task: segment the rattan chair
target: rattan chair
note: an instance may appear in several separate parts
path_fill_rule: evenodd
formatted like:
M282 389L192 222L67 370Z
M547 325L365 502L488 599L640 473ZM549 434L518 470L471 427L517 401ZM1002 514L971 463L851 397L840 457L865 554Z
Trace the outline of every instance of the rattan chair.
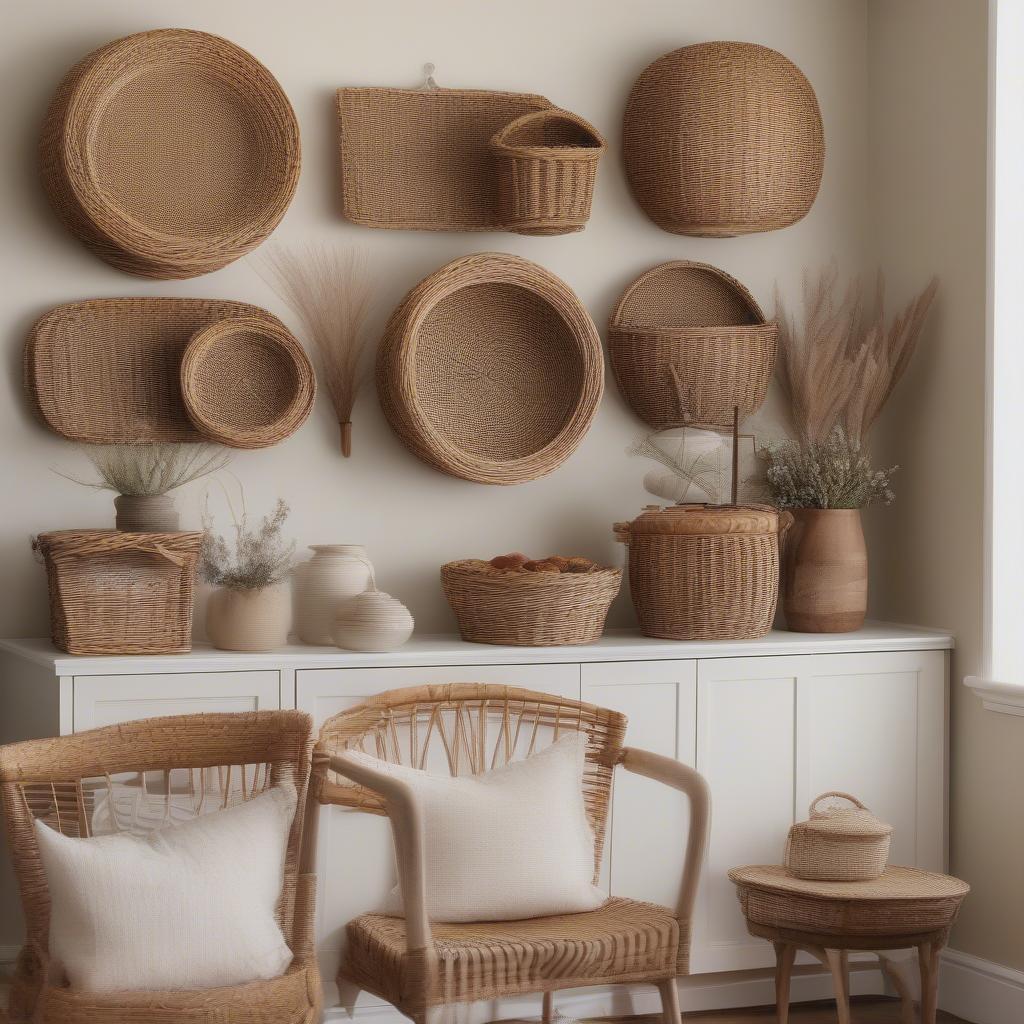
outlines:
M565 698L510 687L479 684L452 684L410 688L383 693L330 719L323 725L317 749L316 785L322 802L390 816L406 919L368 913L347 924L347 947L338 978L386 999L418 1024L425 1023L437 1007L543 992L543 1020L553 1018L553 993L561 989L621 983L652 983L660 990L665 1024L679 1024L676 977L688 973L691 920L699 875L705 854L709 815L709 793L702 775L673 759L622 746L627 720L619 713ZM572 730L588 736L583 795L595 838L595 882L599 871L614 770L618 765L683 792L690 800L690 828L678 904L674 910L615 896L593 912L527 920L465 924L431 924L426 914L425 879L431 868L424 860L422 815L406 784L382 772L351 764L337 756L344 749L360 749L395 763L464 775L482 772L528 755Z
M8 1010L11 1024L313 1024L320 1021L322 997L313 936L316 822L319 809L308 787L312 741L310 717L295 711L177 716L130 722L58 738L34 740L0 747L0 790L3 812L26 920L27 941L16 963ZM39 818L68 836L83 837L116 829L98 826L103 822L117 823L116 831L142 831L244 800L285 779L294 782L299 799L287 849L284 882L277 914L294 958L287 972L277 979L201 991L133 991L98 995L75 990L53 972L48 958L49 895L32 822ZM131 815L118 813L119 807L132 807Z

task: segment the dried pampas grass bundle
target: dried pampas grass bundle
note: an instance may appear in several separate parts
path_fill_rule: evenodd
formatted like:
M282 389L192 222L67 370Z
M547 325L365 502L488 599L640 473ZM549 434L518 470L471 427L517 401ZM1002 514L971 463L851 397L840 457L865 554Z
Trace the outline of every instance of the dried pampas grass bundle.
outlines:
M363 365L367 342L365 323L370 308L373 291L372 278L362 255L321 246L311 246L300 252L279 247L271 249L261 262L269 273L261 274L279 296L300 319L307 343L318 356L322 380L326 383L340 425L342 453L347 457L351 454L351 414L356 397L365 377Z
M776 318L780 325L777 365L777 377L787 402L794 435L800 443L824 444L839 426L856 447L862 444L910 361L939 284L934 278L887 327L884 303L884 281L879 273L872 308L867 311L860 280L850 281L840 295L838 266L833 262L813 281L805 276L803 293L804 317L800 332L776 294Z

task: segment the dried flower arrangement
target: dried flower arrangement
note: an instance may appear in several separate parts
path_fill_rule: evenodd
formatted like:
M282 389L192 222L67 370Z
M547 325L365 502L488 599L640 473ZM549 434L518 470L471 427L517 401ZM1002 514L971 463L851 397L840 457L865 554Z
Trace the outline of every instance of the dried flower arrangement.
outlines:
M873 471L865 444L868 433L908 365L939 284L935 278L886 326L883 279L879 274L872 309L867 309L859 280L851 281L837 300L839 271L833 262L813 282L805 277L803 330L799 332L777 296L776 318L780 324L777 375L788 409L793 440L763 449L768 464L766 478L775 503L784 507L857 508L878 500L887 504L894 499L889 480L897 467Z
M373 280L362 257L356 254L323 247L310 246L302 253L280 248L271 250L262 263L270 273L265 277L273 289L301 320L307 343L317 353L322 378L326 383L340 425L342 453L347 457L351 454L351 412L365 375L363 365L367 342L365 326L373 292Z
M260 590L284 581L293 569L296 541L284 541L282 529L290 510L285 502L279 499L273 512L251 529L244 507L240 518L232 507L233 537L230 541L223 536L214 532L208 501L205 505L202 520L204 535L201 548L201 577L209 584L234 590Z
M57 470L58 474L81 485L129 496L159 496L225 468L230 461L230 453L216 445L188 443L155 443L82 446L96 473L98 479L88 480Z

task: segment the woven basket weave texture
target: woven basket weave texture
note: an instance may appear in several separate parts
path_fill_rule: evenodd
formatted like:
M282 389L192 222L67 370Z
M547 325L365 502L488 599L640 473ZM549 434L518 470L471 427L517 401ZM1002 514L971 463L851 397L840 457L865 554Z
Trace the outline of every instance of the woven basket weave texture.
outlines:
M805 216L816 198L824 166L824 137L820 111L813 89L801 71L781 53L756 44L720 41L699 44L672 51L652 63L638 78L628 100L623 123L623 147L630 188L641 207L658 226L673 233L710 237L725 237L786 227Z
M47 114L41 142L41 176L55 210L68 229L101 258L130 274L161 279L192 277L219 269L259 245L274 230L290 203L297 184L301 163L298 124L289 102L276 79L253 56L221 37L189 30L162 29L124 37L94 51L73 67L63 80Z
M609 319L609 359L621 393L639 417L656 430L699 424L723 426L732 423L734 406L739 408L741 418L754 413L764 401L773 371L778 329L776 322L766 322L760 307L749 291L734 278L710 264L676 261L657 266L639 277L625 290Z
M576 449L593 420L603 389L603 358L596 327L574 293L554 275L523 258L497 253L481 253L448 263L413 289L391 317L377 357L377 384L383 409L397 434L415 455L449 475L483 483L516 484L551 473Z

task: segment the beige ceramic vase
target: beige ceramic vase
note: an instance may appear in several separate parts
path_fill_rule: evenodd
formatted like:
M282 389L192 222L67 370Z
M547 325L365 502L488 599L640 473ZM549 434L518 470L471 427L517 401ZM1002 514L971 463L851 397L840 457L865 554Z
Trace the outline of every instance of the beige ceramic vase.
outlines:
M180 530L179 517L173 496L166 494L161 495L118 495L114 500L116 515L115 528L123 532L143 533L148 532L161 533L176 532Z
M799 632L824 633L856 631L864 624L867 602L868 560L860 513L857 509L807 509L791 509L795 520L785 542L783 607L788 629Z
M211 595L207 606L206 621L207 636L215 648L225 650L255 652L271 651L286 646L291 622L291 590L287 581L256 590L238 590L220 587Z

